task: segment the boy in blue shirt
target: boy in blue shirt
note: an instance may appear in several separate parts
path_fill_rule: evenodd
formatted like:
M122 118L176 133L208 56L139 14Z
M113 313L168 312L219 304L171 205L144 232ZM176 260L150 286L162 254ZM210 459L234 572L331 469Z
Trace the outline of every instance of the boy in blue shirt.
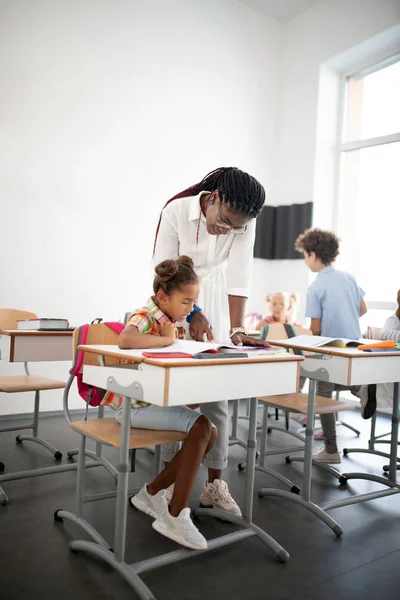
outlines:
M304 254L305 263L313 273L318 273L317 277L308 289L306 305L306 316L311 319L311 330L314 335L355 339L361 338L359 318L367 312L367 306L363 298L365 293L358 285L354 277L345 272L334 269L332 265L339 253L339 239L334 233L316 228L307 230L296 239L296 249ZM313 456L313 460L326 463L337 464L342 462L338 451L336 435L336 414L327 414L320 417L325 447ZM335 384L328 382L317 382L317 394L331 399Z

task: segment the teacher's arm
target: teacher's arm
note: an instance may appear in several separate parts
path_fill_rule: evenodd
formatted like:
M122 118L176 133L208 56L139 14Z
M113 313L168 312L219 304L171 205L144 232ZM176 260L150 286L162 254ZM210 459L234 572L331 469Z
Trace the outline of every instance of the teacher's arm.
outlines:
M247 299L249 295L251 279L251 273L253 261L253 252L255 239L256 221L254 218L249 224L244 235L235 234L228 259L227 272L227 287L226 291L228 295L231 329L238 327L244 327L244 320L246 309ZM238 333L231 337L233 343L237 345L253 345L270 346L267 342L247 336L242 333Z

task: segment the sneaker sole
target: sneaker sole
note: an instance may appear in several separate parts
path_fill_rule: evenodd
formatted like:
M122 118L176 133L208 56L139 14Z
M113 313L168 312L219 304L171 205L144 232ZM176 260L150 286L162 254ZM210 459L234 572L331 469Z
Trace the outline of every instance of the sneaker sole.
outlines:
M232 514L235 516L242 517L242 515L241 511L237 512L230 511L226 509L220 507L212 506L214 505L210 502L209 504L205 504L204 500L202 499L200 499L200 507L203 508L214 509L218 510L222 510L230 514Z
M144 502L140 500L135 496L134 496L130 498L130 500L131 504L136 508L142 512L154 518L155 519L159 518L158 517L157 513Z
M313 462L327 464L341 464L341 459L337 460L332 460L318 459L312 458Z
M191 543L186 540L181 536L175 534L168 529L164 524L157 520L152 523L152 526L157 532L166 537L176 542L181 545L194 550L199 550L203 551L208 549L208 545L202 546L201 547Z

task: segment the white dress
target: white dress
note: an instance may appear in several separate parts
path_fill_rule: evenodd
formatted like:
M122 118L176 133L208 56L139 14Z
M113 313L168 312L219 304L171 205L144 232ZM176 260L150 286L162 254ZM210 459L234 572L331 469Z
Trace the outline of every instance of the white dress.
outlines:
M229 315L228 295L248 297L249 293L255 234L256 219L251 219L245 234L210 235L206 228L206 220L200 209L200 196L208 192L202 192L196 196L173 200L163 211L153 260L154 264L170 258L175 259L182 254L192 258L196 272L200 280L200 293L198 304L212 325L214 340L219 343L229 341L230 320ZM197 244L197 231L199 231Z

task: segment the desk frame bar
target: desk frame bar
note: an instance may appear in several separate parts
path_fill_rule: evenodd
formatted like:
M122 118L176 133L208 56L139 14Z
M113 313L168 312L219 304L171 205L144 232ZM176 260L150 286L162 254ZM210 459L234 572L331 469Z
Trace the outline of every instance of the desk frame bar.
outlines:
M130 398L124 396L121 423L120 458L118 473L114 543L114 553L109 547L105 539L87 522L81 516L62 510L56 512L55 517L57 521L67 520L77 525L87 533L92 541L73 540L69 547L74 551L82 551L102 559L122 575L142 600L156 600L151 591L139 577L139 573L199 555L199 551L182 549L130 565L125 562L125 551L128 493L128 482L130 469L129 460L130 417L131 403ZM216 517L220 519L240 526L242 530L211 540L208 544L208 550L221 547L255 535L274 552L280 562L286 562L289 558L288 552L263 530L252 523L252 510L254 486L254 471L256 455L257 409L258 399L253 397L250 402L250 416L249 435L247 445L247 467L245 486L244 518L223 511L214 509L198 509L194 512L196 516ZM84 471L81 459L77 477L77 498L78 512L83 508L84 486ZM135 399L143 399L143 391L140 383L134 382ZM84 455L85 442L81 441L80 457ZM89 501L94 501L96 496L91 496Z

